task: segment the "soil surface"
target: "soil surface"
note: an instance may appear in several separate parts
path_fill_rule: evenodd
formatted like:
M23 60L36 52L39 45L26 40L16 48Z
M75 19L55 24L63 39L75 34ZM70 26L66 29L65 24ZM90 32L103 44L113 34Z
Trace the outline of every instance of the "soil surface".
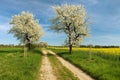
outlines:
M39 78L38 80L56 80L56 76L53 74L52 67L47 56L47 51L46 50L42 50L43 55L44 54L41 67L40 69L40 73Z

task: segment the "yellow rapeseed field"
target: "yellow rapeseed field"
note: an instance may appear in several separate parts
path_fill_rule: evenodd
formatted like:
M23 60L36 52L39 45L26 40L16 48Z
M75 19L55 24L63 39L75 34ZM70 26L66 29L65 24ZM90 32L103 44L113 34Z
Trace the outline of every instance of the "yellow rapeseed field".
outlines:
M120 48L92 48L91 51L96 52L102 52L107 54L111 54L120 55ZM89 48L73 48L73 50L80 50L89 51L91 49ZM55 49L69 49L66 47L61 47L63 48L59 47L55 47Z
M120 48L92 48L91 51L96 52L101 52L105 53L110 54L120 55ZM73 50L86 50L86 51L91 49L89 48L73 48Z

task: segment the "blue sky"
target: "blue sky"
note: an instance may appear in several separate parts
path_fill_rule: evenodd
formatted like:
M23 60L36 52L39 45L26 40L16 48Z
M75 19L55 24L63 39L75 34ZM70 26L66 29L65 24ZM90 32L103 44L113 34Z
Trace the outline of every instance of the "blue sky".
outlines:
M12 34L8 34L8 30L12 27L9 24L10 21L12 16L16 14L18 14L22 11L28 11L34 14L36 19L39 19L39 22L42 26L44 30L45 34L40 40L40 41L47 42L51 45L61 45L63 44L66 37L64 33L60 34L54 32L49 30L49 28L48 28L50 24L49 19L53 17L54 16L54 12L52 8L52 6L57 5L66 4L73 4L77 5L82 3L85 7L87 10L89 16L92 16L91 19L90 18L92 24L90 25L91 29L90 33L91 35L84 40L82 44L86 44L103 45L120 45L120 0L82 0L1 0L0 3L0 44L19 44L19 40L16 40L16 38L14 38Z

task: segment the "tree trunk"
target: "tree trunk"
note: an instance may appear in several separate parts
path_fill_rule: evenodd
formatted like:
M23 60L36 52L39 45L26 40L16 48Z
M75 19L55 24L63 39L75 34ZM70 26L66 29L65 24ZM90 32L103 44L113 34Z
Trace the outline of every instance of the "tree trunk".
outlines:
M29 41L28 45L28 49L30 52L31 48L31 43Z
M23 40L27 41L27 46L28 50L31 50L31 45L30 40L27 32L25 35L25 39Z
M70 44L69 47L69 53L72 54L72 44Z
M70 24L66 27L68 27L68 32L69 44L69 53L72 54L72 38L71 33ZM66 23L66 25L67 25L67 24Z
M71 38L71 34L69 34L69 53L72 54L72 47Z

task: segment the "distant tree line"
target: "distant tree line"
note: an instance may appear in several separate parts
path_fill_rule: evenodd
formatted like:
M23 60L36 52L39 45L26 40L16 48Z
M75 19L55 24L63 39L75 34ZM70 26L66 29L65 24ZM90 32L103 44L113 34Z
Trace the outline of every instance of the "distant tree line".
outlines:
M0 47L22 47L22 45L18 45L10 44L0 44Z
M108 46L104 45L105 46L99 45L92 45L91 47L94 48L120 48L120 46L112 45ZM91 46L89 45L81 45L79 46L74 46L72 47L83 48L88 48ZM59 48L67 48L69 46L50 46L48 47Z
M31 46L29 47L34 48L40 48L40 47L44 48L48 47L48 43L46 42L39 42L41 43L31 44ZM20 45L8 44L4 45L6 44L0 44L0 47L23 47L25 45ZM26 46L29 46L27 43Z
M94 45L91 47L96 48L120 48L120 46L112 45L109 46L103 45L104 46L100 45ZM85 48L89 48L91 46L87 45L80 45L79 47Z

